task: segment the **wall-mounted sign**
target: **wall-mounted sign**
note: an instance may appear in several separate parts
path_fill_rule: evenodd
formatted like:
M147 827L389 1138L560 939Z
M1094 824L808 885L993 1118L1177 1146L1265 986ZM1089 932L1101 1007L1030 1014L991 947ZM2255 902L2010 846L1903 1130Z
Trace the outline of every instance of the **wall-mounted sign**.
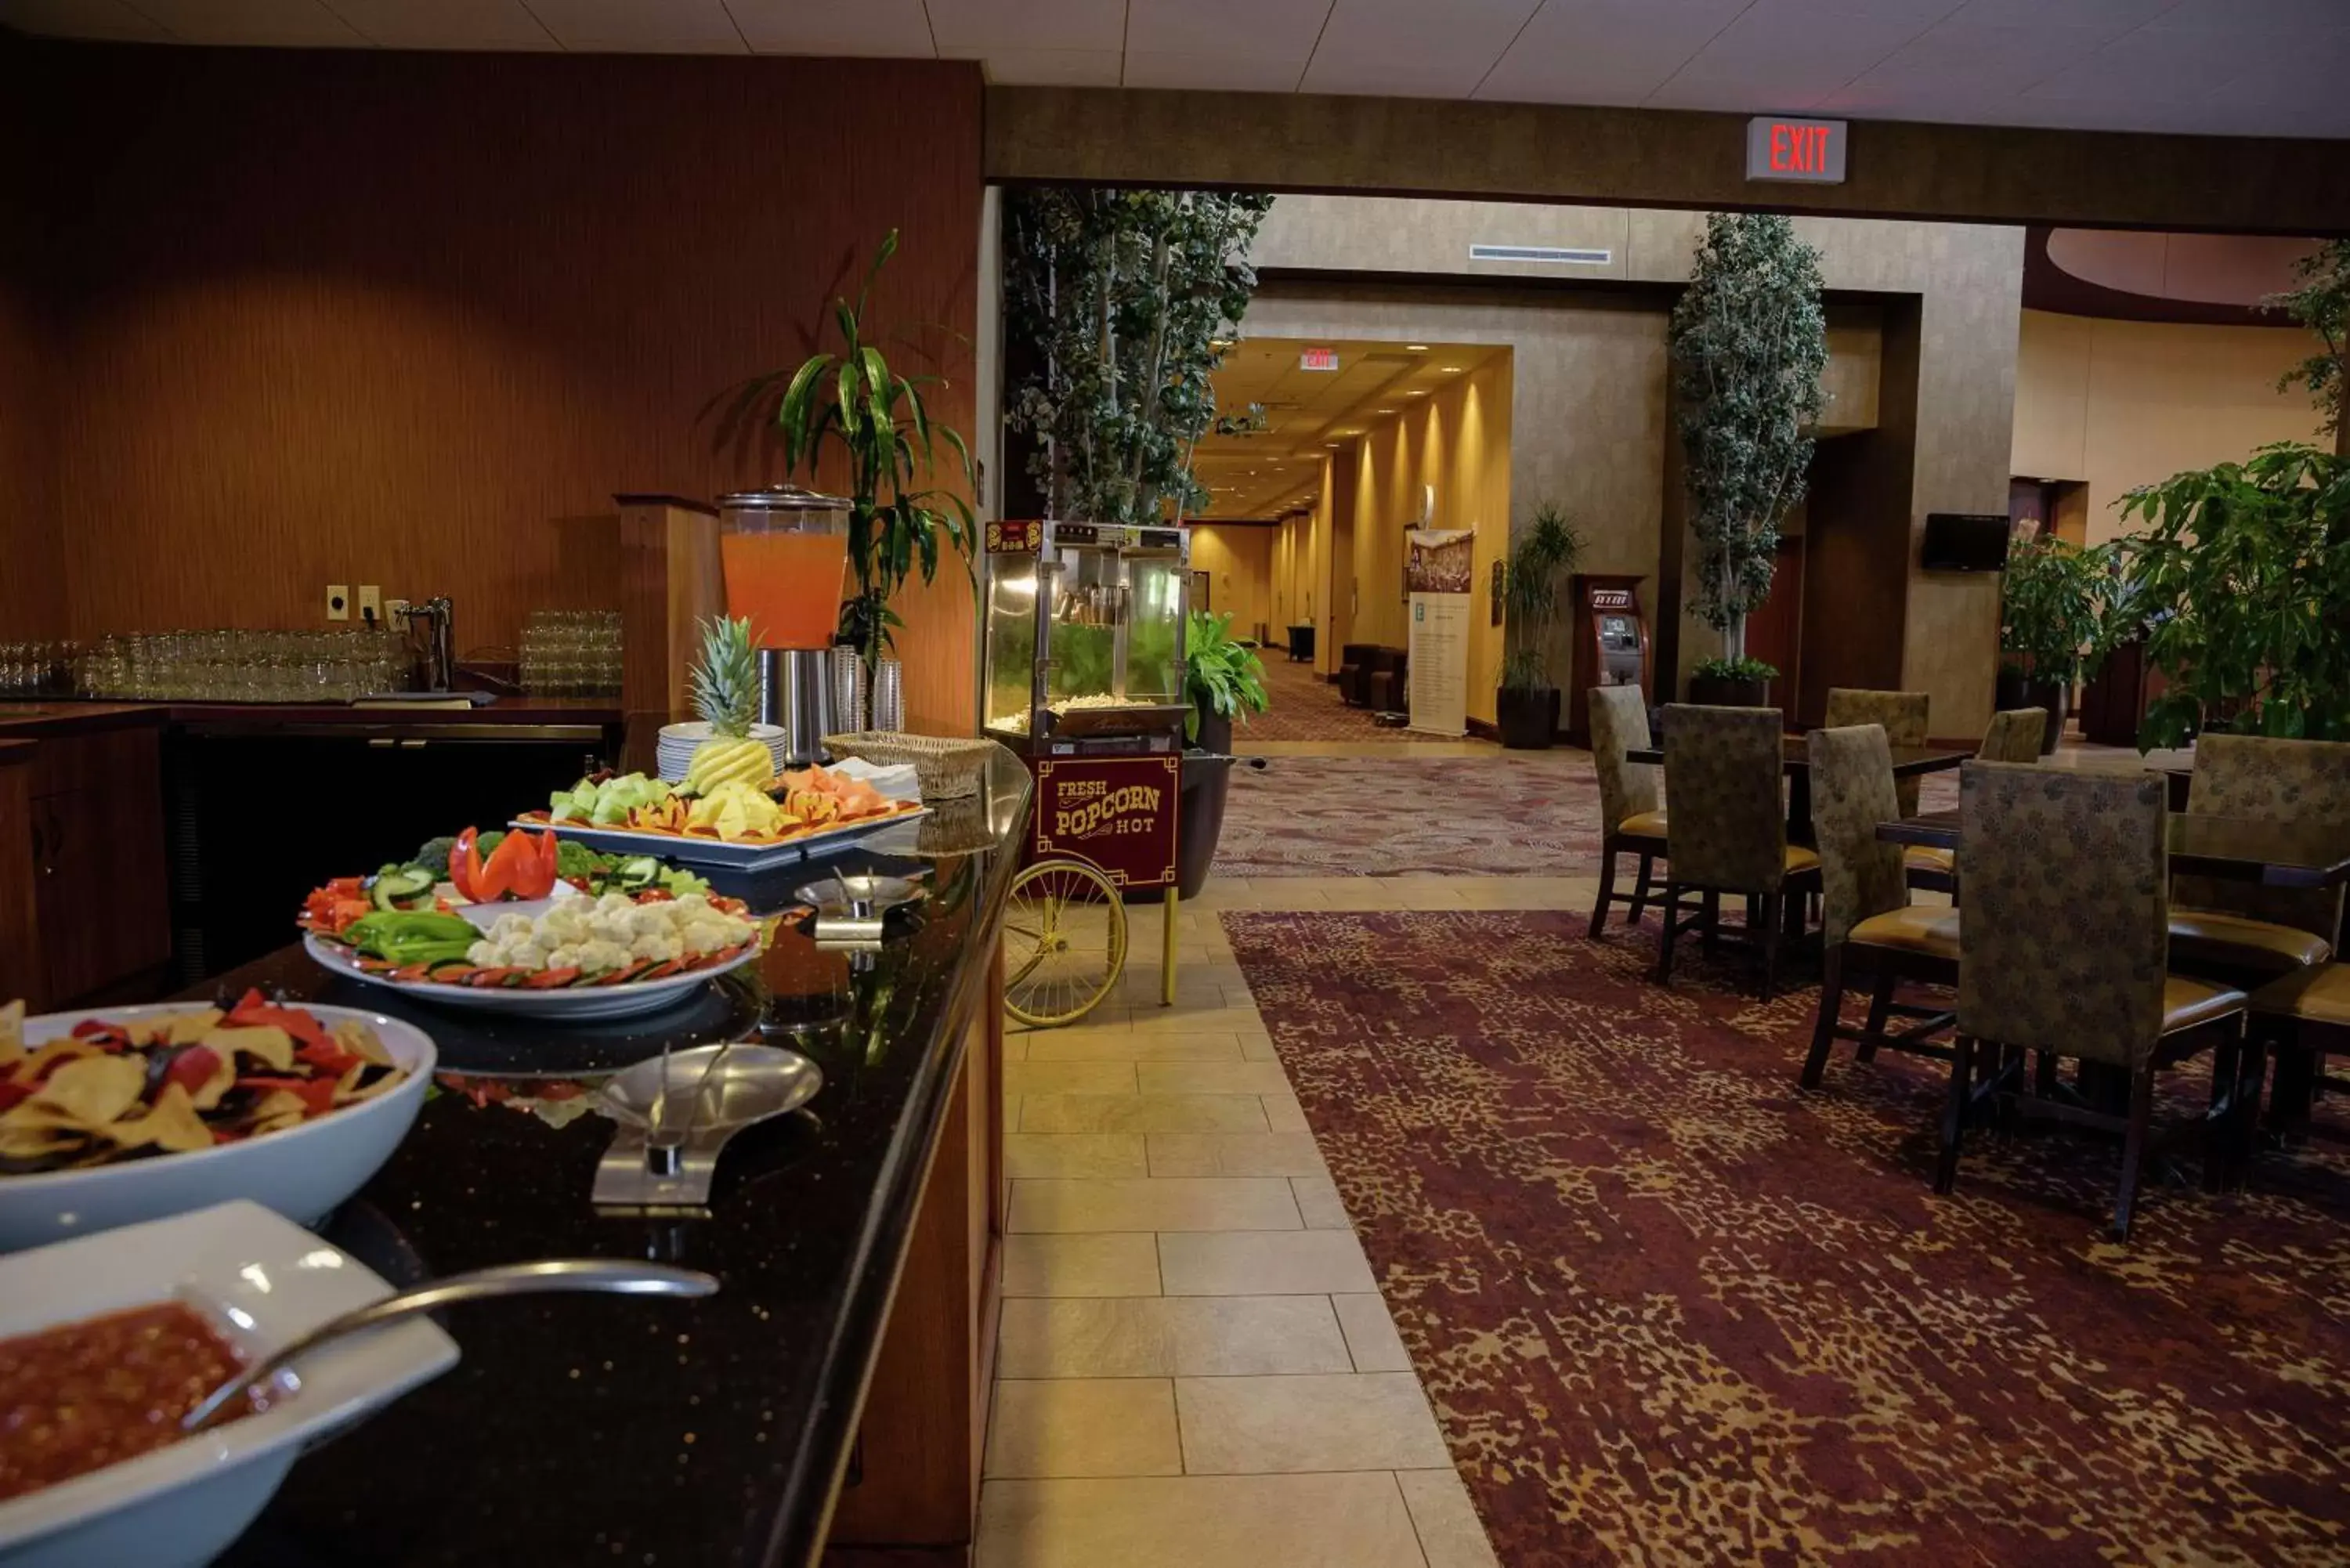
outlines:
M1308 347L1300 351L1299 369L1304 371L1336 371L1340 367L1339 355L1336 348L1325 347Z
M1847 121L1760 116L1750 119L1747 137L1746 176L1750 181L1840 183L1846 178Z

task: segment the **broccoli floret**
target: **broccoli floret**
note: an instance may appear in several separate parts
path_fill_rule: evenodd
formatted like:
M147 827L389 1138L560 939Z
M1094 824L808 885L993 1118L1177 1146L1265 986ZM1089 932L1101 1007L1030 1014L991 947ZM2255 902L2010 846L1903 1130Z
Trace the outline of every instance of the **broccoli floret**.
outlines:
M408 865L414 868L431 873L437 879L448 876L449 857L456 843L454 836L443 836L428 840Z
M591 877L606 863L607 858L577 841L563 838L557 845L557 875L567 879L580 879Z
M481 859L485 863L507 834L503 830L492 830L479 834L476 839L476 850Z

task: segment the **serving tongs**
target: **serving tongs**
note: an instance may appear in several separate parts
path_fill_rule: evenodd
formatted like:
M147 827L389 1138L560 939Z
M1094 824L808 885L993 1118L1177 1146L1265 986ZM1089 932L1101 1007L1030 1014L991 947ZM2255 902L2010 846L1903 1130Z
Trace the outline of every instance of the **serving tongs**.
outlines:
M809 884L797 889L795 897L817 910L809 934L820 949L876 950L883 943L885 923L890 909L923 898L927 890L909 878L876 874L844 875L837 872L827 881Z
M597 1092L601 1106L619 1125L598 1168L591 1197L596 1205L637 1208L699 1208L706 1205L720 1154L733 1137L749 1126L796 1110L811 1100L823 1085L822 1073L814 1062L794 1051L770 1045L731 1043L660 1054L617 1074Z
M626 1260L549 1260L490 1268L457 1274L405 1290L329 1320L256 1363L241 1368L181 1419L182 1430L198 1430L234 1398L250 1390L267 1390L276 1381L299 1382L286 1372L292 1363L332 1341L425 1312L470 1301L549 1293L590 1293L702 1298L717 1292L721 1282L708 1272Z

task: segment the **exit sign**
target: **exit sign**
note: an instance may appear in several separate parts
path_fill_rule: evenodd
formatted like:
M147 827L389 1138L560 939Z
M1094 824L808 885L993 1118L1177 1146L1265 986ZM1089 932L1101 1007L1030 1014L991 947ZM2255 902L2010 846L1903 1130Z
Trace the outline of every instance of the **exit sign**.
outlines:
M1336 348L1324 347L1310 347L1300 351L1299 369L1305 371L1336 371L1339 368L1339 355Z
M1846 178L1847 125L1846 121L1760 116L1749 119L1745 176L1751 181L1839 183Z

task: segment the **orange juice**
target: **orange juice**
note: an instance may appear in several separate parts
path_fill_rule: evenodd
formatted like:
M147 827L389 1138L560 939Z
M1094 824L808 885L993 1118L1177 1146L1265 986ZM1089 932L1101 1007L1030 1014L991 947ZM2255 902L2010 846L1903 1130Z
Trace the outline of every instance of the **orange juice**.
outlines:
M754 647L815 649L828 647L834 639L845 589L847 535L843 531L786 530L721 533L722 565L730 616L750 618Z

